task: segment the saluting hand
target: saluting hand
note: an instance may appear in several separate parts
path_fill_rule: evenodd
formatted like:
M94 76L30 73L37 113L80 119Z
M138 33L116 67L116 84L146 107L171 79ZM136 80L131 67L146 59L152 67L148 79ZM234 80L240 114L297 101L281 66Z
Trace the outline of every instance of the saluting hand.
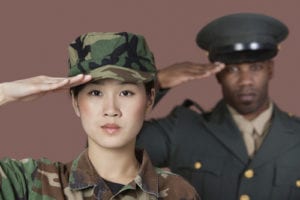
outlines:
M180 63L176 63L160 70L159 71L157 75L160 88L171 88L192 80L205 78L217 73L221 71L225 66L223 63L219 63L201 64L189 62L184 62Z
M57 91L63 89L68 89L71 87L85 83L92 79L90 75L83 75L81 74L76 76L67 78L63 77L36 76L31 78L2 83L0 85L0 105L12 101L18 101L16 100L26 101L34 99L44 95L49 92L53 91Z

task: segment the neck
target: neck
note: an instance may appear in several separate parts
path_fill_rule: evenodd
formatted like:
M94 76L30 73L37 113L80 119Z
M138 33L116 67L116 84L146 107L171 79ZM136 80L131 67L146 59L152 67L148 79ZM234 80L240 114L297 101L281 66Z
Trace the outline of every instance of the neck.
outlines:
M91 145L88 149L89 158L97 172L102 178L112 182L123 184L127 184L135 178L138 173L139 167L139 163L136 158L135 154L135 150L134 145L132 148L122 149L103 149L95 147L95 148Z
M250 121L251 121L257 117L263 112L269 108L270 102L271 101L267 101L255 111L251 113L243 114L243 117Z

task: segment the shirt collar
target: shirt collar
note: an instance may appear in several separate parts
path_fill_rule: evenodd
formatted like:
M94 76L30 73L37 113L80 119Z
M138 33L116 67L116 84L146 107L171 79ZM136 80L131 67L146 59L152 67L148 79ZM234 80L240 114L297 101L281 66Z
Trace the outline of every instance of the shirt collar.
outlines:
M90 160L89 159L87 150L83 151L76 159L72 161L70 174L69 181L70 188L73 190L82 190L91 187L96 187L97 185L101 187L107 187L104 182L102 178L98 175ZM159 196L158 185L158 175L150 160L148 154L143 150L136 150L136 156L140 163L140 169L138 174L132 182L122 188L121 191L128 189L135 189L139 188L145 192L152 194L158 197Z
M252 120L252 123L255 128L255 129L259 135L262 135L267 127L268 126L268 122L270 122L272 117L273 109L273 103L270 103L268 109L261 113L259 116Z
M258 135L262 135L267 127L268 126L268 122L270 122L272 116L274 104L271 102L268 108L257 116L257 117L250 121L245 118L240 114L232 107L227 104L227 107L231 115L239 128L242 132L245 131L246 133L247 129L251 129L255 128L255 130Z
M70 174L69 181L70 188L74 190L80 190L94 186L96 186L101 180L100 176L97 173L88 157L88 152L89 151L85 150L74 160L72 161Z

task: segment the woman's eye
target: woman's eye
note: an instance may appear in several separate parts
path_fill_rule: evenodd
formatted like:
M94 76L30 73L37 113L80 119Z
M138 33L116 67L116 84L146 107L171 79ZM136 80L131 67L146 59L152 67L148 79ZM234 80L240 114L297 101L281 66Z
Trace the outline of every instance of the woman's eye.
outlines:
M134 95L134 93L128 90L123 90L125 91L121 91L120 95L123 96L130 96Z
M95 96L100 96L101 94L102 93L98 90L93 90L89 92L90 95Z

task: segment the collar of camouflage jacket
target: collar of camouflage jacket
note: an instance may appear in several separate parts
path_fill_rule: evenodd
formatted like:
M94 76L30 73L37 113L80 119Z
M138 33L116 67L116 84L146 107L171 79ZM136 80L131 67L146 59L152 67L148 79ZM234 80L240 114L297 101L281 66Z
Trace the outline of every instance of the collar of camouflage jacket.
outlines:
M104 191L108 189L108 188L104 181L97 173L90 160L89 159L87 150L85 150L74 160L72 162L71 170L69 180L69 185L72 190L82 190L87 189L93 187L100 187L100 190ZM155 170L155 169L150 160L146 152L142 150L136 150L136 156L139 162L141 163L138 175L137 175L133 181L123 187L120 192L129 189L140 189L145 192L156 196L157 197L159 196L158 179L158 175Z

